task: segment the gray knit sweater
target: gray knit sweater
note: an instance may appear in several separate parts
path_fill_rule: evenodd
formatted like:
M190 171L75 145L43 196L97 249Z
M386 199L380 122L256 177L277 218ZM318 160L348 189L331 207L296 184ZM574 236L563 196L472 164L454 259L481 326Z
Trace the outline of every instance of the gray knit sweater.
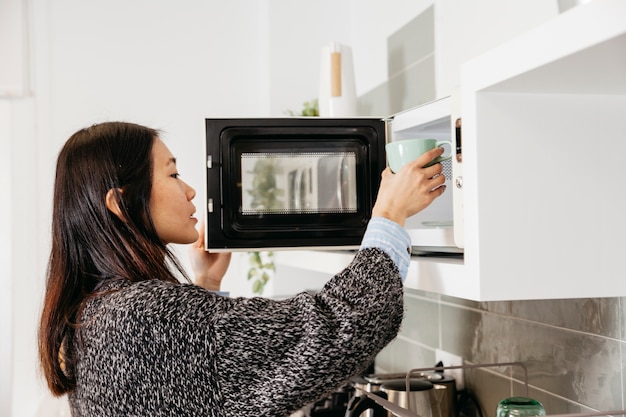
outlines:
M174 284L153 280L118 285L119 290L90 301L83 311L79 342L75 343L77 388L68 395L73 416L238 416L285 416L328 393L370 363L378 352L397 335L403 315L403 294L401 281L395 263L380 249L366 249L358 252L350 265L330 280L318 295L303 293L282 301L259 298L231 298L220 296L191 284Z

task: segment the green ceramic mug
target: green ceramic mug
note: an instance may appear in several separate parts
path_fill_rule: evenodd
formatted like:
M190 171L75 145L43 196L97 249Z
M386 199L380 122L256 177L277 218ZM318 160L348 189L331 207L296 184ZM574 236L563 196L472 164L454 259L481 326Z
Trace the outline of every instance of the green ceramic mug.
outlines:
M452 143L449 141L439 141L435 139L425 138L412 139L393 141L385 145L387 160L391 169L394 173L398 172L405 164L416 159L426 152L437 147L447 145L449 150L448 155L444 154L424 166L429 166L451 158L452 148Z

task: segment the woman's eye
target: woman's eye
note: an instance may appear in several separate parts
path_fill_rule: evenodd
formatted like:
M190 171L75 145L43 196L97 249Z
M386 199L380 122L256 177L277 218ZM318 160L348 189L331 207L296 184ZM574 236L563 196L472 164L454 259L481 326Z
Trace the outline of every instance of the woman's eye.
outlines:
M177 171L177 173L171 174L171 177L175 179L177 179L181 176L180 175Z

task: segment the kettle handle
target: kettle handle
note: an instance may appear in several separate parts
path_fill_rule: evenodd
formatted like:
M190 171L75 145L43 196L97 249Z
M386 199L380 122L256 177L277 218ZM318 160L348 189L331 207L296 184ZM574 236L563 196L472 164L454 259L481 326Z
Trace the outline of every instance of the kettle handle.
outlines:
M363 412L369 409L373 409L373 417L387 417L387 410L383 407L367 396L363 395L364 396L355 396L349 401L345 415L345 417L356 417L360 416ZM374 394L386 399L387 399L387 394L381 391L377 391L379 392L374 392Z

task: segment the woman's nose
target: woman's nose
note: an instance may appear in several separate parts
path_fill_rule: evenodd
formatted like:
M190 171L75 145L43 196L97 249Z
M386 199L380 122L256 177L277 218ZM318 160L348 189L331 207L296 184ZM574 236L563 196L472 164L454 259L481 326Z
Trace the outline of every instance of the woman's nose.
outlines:
M188 200L192 200L195 197L196 193L195 189L189 185L190 184L185 183L186 191L186 193Z

